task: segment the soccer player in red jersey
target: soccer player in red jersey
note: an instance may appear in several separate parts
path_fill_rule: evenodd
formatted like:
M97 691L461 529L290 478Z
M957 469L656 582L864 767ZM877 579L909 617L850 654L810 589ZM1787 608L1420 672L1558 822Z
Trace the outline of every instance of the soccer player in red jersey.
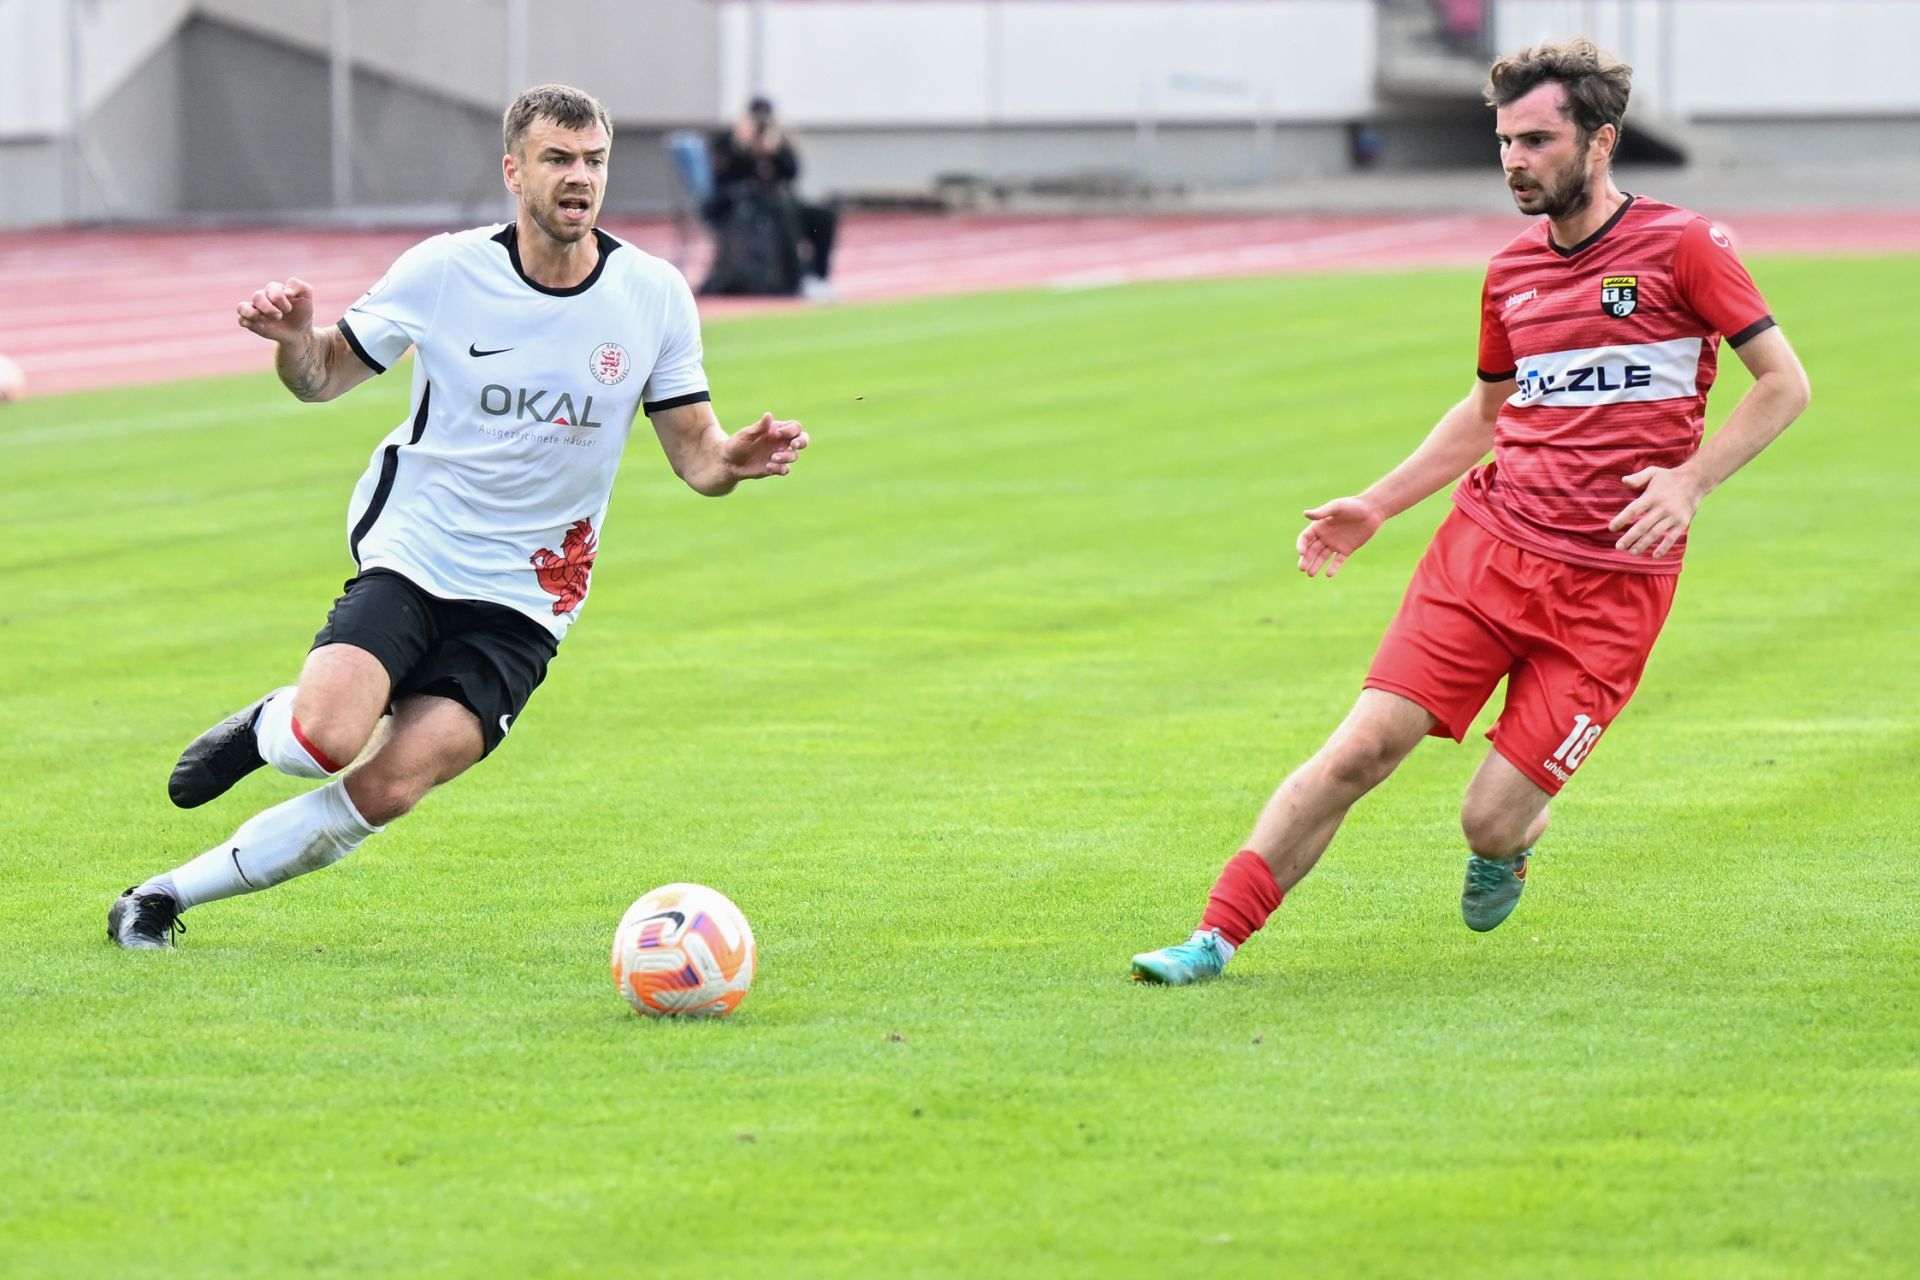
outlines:
M1471 929L1492 930L1514 909L1553 796L1567 783L1632 695L1672 602L1689 526L1703 498L1764 449L1809 403L1807 376L1724 233L1698 214L1618 190L1609 172L1629 94L1631 69L1584 39L1532 48L1494 63L1488 88L1506 180L1519 211L1540 219L1491 260L1483 293L1477 382L1403 462L1363 492L1310 509L1297 544L1301 572L1331 576L1388 520L1455 481L1454 507L1439 527L1378 650L1355 707L1319 752L1284 781L1218 879L1190 940L1133 958L1135 979L1180 984L1213 977L1316 863L1351 807L1430 734L1460 741L1502 677L1509 683L1490 751L1466 789L1460 816L1469 853L1461 910ZM1702 445L1704 409L1723 336L1756 379L1720 430Z

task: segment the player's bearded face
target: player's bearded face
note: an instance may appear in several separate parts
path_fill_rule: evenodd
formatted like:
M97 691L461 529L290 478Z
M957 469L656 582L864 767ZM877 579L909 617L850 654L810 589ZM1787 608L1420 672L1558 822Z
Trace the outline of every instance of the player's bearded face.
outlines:
M1577 214L1591 203L1594 176L1589 166L1590 136L1583 139L1564 162L1558 165L1539 165L1521 173L1508 173L1508 183L1520 212L1530 215L1544 215L1551 219L1562 219Z

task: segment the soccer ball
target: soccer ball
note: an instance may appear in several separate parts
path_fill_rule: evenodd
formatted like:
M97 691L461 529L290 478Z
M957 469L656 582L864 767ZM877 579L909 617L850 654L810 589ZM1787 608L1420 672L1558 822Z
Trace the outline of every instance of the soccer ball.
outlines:
M0 403L23 398L26 388L26 381L24 373L18 365L4 355L0 355Z
M712 888L677 882L658 888L636 900L623 916L613 938L610 960L612 979L626 1000L642 1015L718 1017L730 1013L747 993L754 973L757 946L746 918L730 900Z

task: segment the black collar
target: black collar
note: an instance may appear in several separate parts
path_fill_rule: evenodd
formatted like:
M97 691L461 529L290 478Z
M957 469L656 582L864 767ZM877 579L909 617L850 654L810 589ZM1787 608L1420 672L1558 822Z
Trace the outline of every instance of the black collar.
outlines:
M609 255L621 246L619 242L596 227L593 232L599 251L599 257L589 275L577 285L561 288L546 286L531 279L525 271L518 251L517 236L517 224L511 223L490 239L505 246L514 270L528 287L548 296L563 297L578 295L592 287L600 277Z
M1625 199L1619 209L1598 229L1579 243L1569 248L1563 248L1553 240L1550 222L1548 232L1548 245L1563 258L1570 258L1596 243L1610 232L1638 198L1628 192Z

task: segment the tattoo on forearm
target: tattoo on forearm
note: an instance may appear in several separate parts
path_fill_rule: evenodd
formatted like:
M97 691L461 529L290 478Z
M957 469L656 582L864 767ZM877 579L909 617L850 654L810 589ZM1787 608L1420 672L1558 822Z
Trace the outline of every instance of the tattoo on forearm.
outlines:
M288 354L281 371L283 379L297 398L306 399L318 394L328 380L328 363L324 345L316 334L309 333L304 343L297 348L282 348Z

